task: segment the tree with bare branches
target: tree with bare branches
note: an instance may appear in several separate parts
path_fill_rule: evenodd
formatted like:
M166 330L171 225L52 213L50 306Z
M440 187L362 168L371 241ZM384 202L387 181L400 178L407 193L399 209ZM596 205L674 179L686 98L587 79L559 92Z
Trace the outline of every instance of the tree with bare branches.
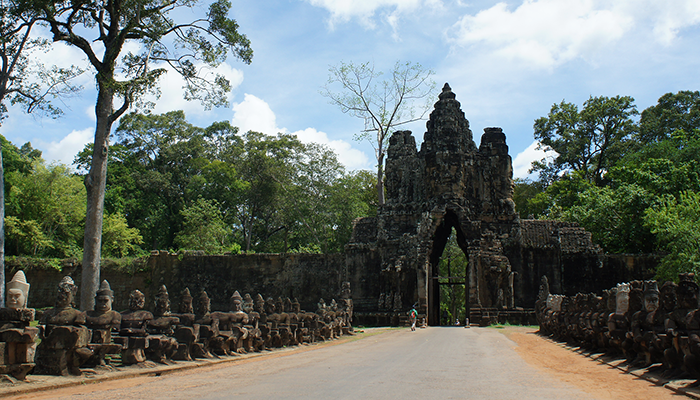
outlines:
M383 73L375 71L374 65L368 62L359 64L341 62L340 64L329 68L329 80L322 90L322 95L329 98L331 103L339 106L342 112L364 119L365 129L355 136L355 140L368 140L373 146L377 163L377 186L378 204L384 205L384 159L386 154L387 138L399 126L422 119L429 112L436 89L436 83L430 79L434 72L423 68L419 63L397 62L388 80L378 81ZM332 89L339 86L340 92Z

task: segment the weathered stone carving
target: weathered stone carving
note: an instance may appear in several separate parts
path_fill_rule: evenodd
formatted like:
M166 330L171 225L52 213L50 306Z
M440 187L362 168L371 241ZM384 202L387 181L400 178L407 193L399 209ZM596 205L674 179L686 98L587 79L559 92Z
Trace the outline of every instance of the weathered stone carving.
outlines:
M174 336L178 342L177 349L173 355L173 360L184 360L188 361L192 360L192 352L193 346L197 346L196 343L198 339L198 328L194 326L195 317L193 305L193 300L189 288L185 288L182 293L179 309L179 313L171 315L178 318L179 322L175 329Z
M624 358L630 368L664 369L663 376L668 379L685 378L700 379L700 310L698 306L698 296L700 289L692 273L679 274L679 284L665 282L660 289L657 281L635 281L619 284L611 290L604 291L602 296L578 293L574 296L548 295L545 307L538 307L538 319L541 323L539 332L595 352L607 352L610 356ZM608 315L606 326L604 317L610 311L615 311ZM561 298L561 308L557 306Z
M149 344L147 340L147 325L154 317L152 313L144 309L145 305L145 296L140 290L135 290L130 293L129 300L129 310L121 312L120 341L123 347L121 355L123 364L127 365L146 362L146 349Z
M86 325L92 332L90 343L88 346L94 353L90 360L86 362L91 365L98 365L102 366L106 365L105 358L106 354L114 354L119 353L122 349L121 345L112 343L112 332L119 329L121 324L121 314L116 311L112 310L112 304L114 300L114 296L108 281L103 280L96 294L94 310L86 312Z
M45 311L40 321L42 341L37 349L35 372L39 374L58 375L81 375L80 366L94 354L87 346L90 340L90 330L85 326L86 320L86 313L73 308L73 302L78 288L74 283L71 277L67 276L59 283L55 307Z
M468 308L476 310L514 310L516 306L531 308L535 302L541 272L545 270L553 290L561 290L563 273L570 282L589 282L583 276L599 266L602 250L592 243L589 233L573 224L551 221L520 220L514 209L512 167L505 135L501 128L485 128L478 148L467 121L449 85L445 84L428 121L420 151L410 131L396 131L389 139L385 171L386 203L378 208L377 217L355 220L351 241L346 247L346 264L351 276L358 271L364 271L378 277L360 285L361 301L355 301L353 313L384 320L370 323L391 323L415 304L419 305L419 314L428 316L428 324L439 325L439 298L438 263L448 239L454 228L458 244L468 260L465 270L468 289ZM562 268L563 263L570 264L566 269Z
M35 366L34 361L36 349L36 342L39 332L38 328L30 327L30 322L34 320L35 310L26 307L30 285L27 283L24 271L18 271L6 285L7 289L7 308L0 308L0 374L8 374L19 380L25 379L27 373Z

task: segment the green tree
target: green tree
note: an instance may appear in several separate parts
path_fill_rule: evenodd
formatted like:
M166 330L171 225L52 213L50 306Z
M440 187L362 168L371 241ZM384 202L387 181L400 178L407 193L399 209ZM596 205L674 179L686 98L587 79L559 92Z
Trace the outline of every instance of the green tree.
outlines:
M516 205L516 209L521 219L527 219L534 218L537 213L537 211L531 207L530 201L538 194L543 192L545 188L543 183L539 181L533 181L528 179L514 178L514 188L513 199Z
M31 172L14 174L13 179L14 183L8 193L7 213L12 219L12 226L8 226L7 237L9 253L16 255L24 254L53 257L80 257L85 209L85 188L80 178L72 174L68 167L61 165L46 166L42 160L34 160Z
M185 207L181 212L183 219L183 229L176 234L175 242L181 249L202 250L209 254L219 254L226 250L236 252L240 252L240 246L232 244L232 231L230 226L224 222L223 217L216 201L200 198L190 205Z
M421 119L430 110L436 87L431 78L434 72L423 68L419 63L397 62L389 79L379 82L382 73L375 71L374 65L368 62L359 64L341 62L340 64L329 68L329 79L321 93L345 113L364 119L366 128L356 136L356 140L368 140L374 148L377 165L376 186L379 206L384 204L384 161L387 145L386 140L398 126ZM340 86L340 92L333 91L331 86Z
M680 91L676 93L666 93L659 99L657 105L647 108L642 112L640 120L640 128L638 136L638 143L643 144L656 143L672 137L676 131L683 131L690 134L700 129L700 92L696 91Z
M183 23L176 22L172 16L198 11L200 2L192 0L175 0L166 2L150 0L85 2L74 0L56 1L16 0L23 7L37 13L39 22L48 25L54 41L66 43L81 50L96 73L97 98L95 107L96 121L94 149L89 172L85 180L87 191L87 211L85 225L84 253L82 265L81 309L91 309L99 282L99 269L109 140L112 124L130 108L143 103L144 95L149 92L156 93L158 78L166 71L163 66L167 64L186 80L185 98L202 100L208 106L224 105L231 84L224 76L201 72L201 65L216 67L231 53L248 64L253 55L249 40L239 33L236 21L228 18L231 5L227 0L217 0L210 4L204 18L193 18ZM138 51L124 54L125 46L131 42ZM152 69L153 63L161 67ZM121 102L115 107L115 99Z
M62 113L61 109L52 104L52 99L69 97L79 92L82 88L70 83L72 79L81 74L83 70L74 66L70 68L60 68L56 66L47 67L33 59L32 55L39 51L47 51L50 47L50 41L32 36L32 31L39 21L39 13L35 10L26 7L21 1L11 0L0 0L0 125L7 114L7 103L21 105L24 110L29 113L36 111L55 117Z
M603 185L603 176L626 151L628 139L637 131L637 125L633 119L638 113L633 98L626 96L602 97L592 97L584 103L581 112L575 104L563 101L559 104L554 104L548 116L537 119L534 124L534 138L539 141L539 148L551 149L557 153L552 161L542 160L533 163L532 171L539 171L541 181L547 185L558 179L564 172L573 171L581 173L584 178L598 186Z
M143 239L138 229L129 227L126 219L124 215L120 213L107 213L104 218L104 228L102 234L102 253L104 257L116 257L120 258L140 253L139 245L143 243Z
M440 285L440 310L447 311L448 317L447 325L451 325L456 321L464 321L466 317L466 308L465 285L462 283L456 283L454 281L466 279L466 274L468 261L466 256L457 243L456 233L453 228L442 255L439 262L439 267L440 276L453 278L448 279L444 279L443 285Z
M128 114L123 117L115 134L117 142L111 146L104 208L110 213L121 213L125 215L130 226L138 229L143 236L145 246L150 249L174 248L176 234L184 227L181 211L200 197L217 201L227 222L233 224L237 202L243 185L234 166L242 148L242 140L236 135L238 130L227 122L217 122L204 129L196 127L188 123L182 111L174 111L159 115ZM77 156L76 162L80 171L85 170L91 159L91 145Z
M679 272L691 272L700 273L700 194L693 191L684 191L677 198L670 195L664 196L659 205L649 208L646 212L646 222L652 231L667 248L668 254L662 260L657 271L657 279L676 280Z

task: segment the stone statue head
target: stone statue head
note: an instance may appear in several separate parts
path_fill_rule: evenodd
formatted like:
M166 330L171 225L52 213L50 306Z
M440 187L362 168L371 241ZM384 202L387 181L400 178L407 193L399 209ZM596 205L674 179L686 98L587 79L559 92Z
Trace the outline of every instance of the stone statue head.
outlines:
M268 297L265 302L265 311L269 316L269 314L273 314L277 311L276 310L275 304L273 298L269 297Z
M190 288L186 288L182 291L182 295L180 297L180 306L178 310L181 314L194 314L194 309L192 306L192 296L190 293Z
M293 312L298 313L302 312L301 311L300 304L297 298L296 297L292 303L292 308Z
M165 285L161 285L158 292L155 297L155 308L154 312L155 316L160 316L169 315L171 312L169 294Z
M624 314L628 311L629 307L629 297L630 287L629 283L622 283L617 285L616 290L616 314Z
M679 282L677 290L677 300L680 308L689 309L698 308L698 286L695 280L695 275L692 273L683 273L679 275Z
M202 290L199 301L198 308L198 315L203 316L209 314L211 310L211 301L206 291Z
M666 281L662 286L660 290L660 305L662 309L666 312L670 312L674 310L676 306L677 302L677 284L670 281Z
M243 297L243 305L242 307L244 312L249 313L253 312L255 308L253 299L249 293L246 293Z
M107 280L103 280L99 288L96 293L94 310L102 313L106 312L111 311L114 299L114 293L111 288Z
M185 288L182 294L180 303L179 312L183 314L194 314L193 305L193 298L191 295L189 288Z
M284 302L282 298L280 297L279 296L275 303L275 308L278 313L282 313L285 312Z
M134 311L142 310L145 306L145 295L140 291L136 289L131 292L129 296L129 310Z
M617 299L616 291L616 287L612 287L614 288L609 289L609 295L608 300L607 307L613 314L616 310L616 304L617 302L616 297Z
M69 276L65 276L61 281L58 286L58 290L56 300L56 308L63 308L72 307L75 296L77 292L78 287L74 283L73 279Z
M341 299L346 299L351 297L351 285L349 281L343 281L341 285Z
M284 299L284 308L286 312L292 312L293 310L293 305L291 299L288 297Z
M650 313L656 311L659 307L660 295L657 282L654 280L649 280L644 282L644 309Z
M644 297L643 282L636 280L631 282L630 281L629 302L629 306L628 311L630 315L637 312L642 310L644 306Z
M338 307L337 303L335 299L332 299L329 307L333 312L337 311Z
M261 294L258 293L255 298L254 305L254 310L259 313L264 313L265 311L265 301Z
M26 308L29 288L30 286L27 282L24 272L20 270L16 272L11 281L7 283L7 307L13 309Z
M243 300L241 296L238 291L235 291L230 299L231 309L233 311L237 312L242 311L242 308Z

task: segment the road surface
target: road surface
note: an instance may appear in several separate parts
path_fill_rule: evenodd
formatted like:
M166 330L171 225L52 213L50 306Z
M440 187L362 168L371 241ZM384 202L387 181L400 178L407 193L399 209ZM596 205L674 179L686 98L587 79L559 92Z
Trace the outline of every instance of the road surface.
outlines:
M310 346L307 351L269 356L210 368L196 369L155 377L145 377L95 384L28 395L33 398L40 397L82 399L227 399L234 398L257 399L451 399L593 399L591 395L527 364L515 350L516 344L494 328L431 327L412 332L408 329L400 329L354 341L337 345L320 347Z

